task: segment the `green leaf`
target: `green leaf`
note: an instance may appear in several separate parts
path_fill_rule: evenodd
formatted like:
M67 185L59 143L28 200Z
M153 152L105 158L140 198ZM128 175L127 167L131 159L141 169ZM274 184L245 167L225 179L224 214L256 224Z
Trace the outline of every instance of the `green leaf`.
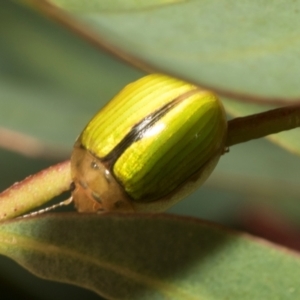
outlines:
M66 1L52 0L53 3L74 14L98 33L103 45L109 44L125 53L130 53L133 57L149 64L159 70L163 70L220 91L229 91L237 95L254 95L262 97L290 99L299 99L300 89L298 82L300 75L299 48L300 20L298 13L300 6L300 1L289 0L284 2L277 0L271 2L255 0L237 1L206 0L181 1L167 5L159 5L150 9L141 9L140 5L136 3L136 10L124 11L124 4L118 1L110 1L110 5L106 4L102 6L97 4L97 9L80 0Z
M230 232L211 224L207 224L193 219L164 215L93 215L61 214L23 220L17 220L2 224L0 228L0 252L12 258L35 274L44 278L76 284L93 290L110 299L252 299L296 299L300 297L300 258L296 254L244 234Z
M241 99L246 98L260 110L267 108L258 104L274 103L284 105L299 101L300 90L297 81L299 74L299 48L297 36L299 19L296 12L300 5L300 1L293 2L282 10L282 2L278 0L272 2L272 6L263 4L259 1L244 1L239 4L215 0L211 1L182 1L171 3L164 2L160 5L153 5L150 10L140 3L116 1L100 1L84 2L76 0L67 1L61 0L53 0L52 2L76 15L80 20L86 23L99 34L99 43L105 45L110 44L123 55L129 53L133 56L133 60L140 60L156 68L188 79L216 90L221 94L228 94ZM299 130L289 132L271 136L272 141L296 154L300 154ZM253 113L246 103L243 112L247 114ZM174 14L182 16L174 19Z

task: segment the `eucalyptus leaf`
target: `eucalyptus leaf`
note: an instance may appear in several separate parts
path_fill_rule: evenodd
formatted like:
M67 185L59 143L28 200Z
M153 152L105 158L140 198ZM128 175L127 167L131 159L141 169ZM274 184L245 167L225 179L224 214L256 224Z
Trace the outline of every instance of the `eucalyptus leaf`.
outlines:
M300 87L298 81L300 74L300 64L299 60L300 48L299 34L300 20L298 13L300 6L300 1L289 1L276 0L271 3L265 0L225 1L217 0L207 1L203 0L183 1L176 1L167 5L159 5L149 9L141 9L140 4L136 3L136 10L123 10L125 2L110 1L111 10L107 11L108 3L91 5L80 0L65 1L59 0L51 0L51 2L72 13L96 31L99 35L100 43L109 44L151 65L159 70L163 70L217 90L224 90L239 94L253 95L272 98L277 97L285 99L299 99L300 93Z
M95 215L62 214L22 220L17 220L2 224L0 228L0 252L12 258L35 274L41 277L75 284L91 289L110 299L244 299L296 299L300 297L300 258L296 254L247 235L228 231L214 225L201 222L197 220L167 215Z
M300 5L300 1L296 1L282 9L282 1L273 1L271 5L262 5L261 1L244 1L240 3L226 2L215 0L210 2L197 0L165 3L149 8L140 3L116 1L93 1L88 3L76 0L69 1L59 0L52 0L58 6L71 12L89 24L99 35L100 43L109 43L125 52L131 53L135 58L140 59L155 67L213 88L221 92L225 91L242 96L252 96L256 97L254 104L260 110L266 109L265 105L260 108L259 101L265 104L269 101L270 105L279 98L281 105L287 104L294 100L299 101L299 86L297 82L299 69L298 62L299 49L296 37L298 29L298 16L294 13ZM296 154L300 154L299 130L294 130L269 137L272 141ZM247 102L241 111L233 116L253 113ZM181 18L174 18L177 14ZM229 112L233 109L229 106Z

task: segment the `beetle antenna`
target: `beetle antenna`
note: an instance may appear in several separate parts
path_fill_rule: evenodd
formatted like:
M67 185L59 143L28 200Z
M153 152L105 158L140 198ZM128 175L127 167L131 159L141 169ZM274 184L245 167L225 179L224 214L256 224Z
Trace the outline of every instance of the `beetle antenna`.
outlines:
M59 207L65 206L71 204L73 201L73 197L71 197L66 200L60 202L51 206L35 211L21 216L18 218L25 218L42 214L55 209Z

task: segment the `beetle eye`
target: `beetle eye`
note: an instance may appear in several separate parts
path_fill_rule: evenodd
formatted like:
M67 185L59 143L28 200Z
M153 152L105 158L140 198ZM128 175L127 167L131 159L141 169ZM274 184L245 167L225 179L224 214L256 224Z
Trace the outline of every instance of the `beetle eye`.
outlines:
M71 182L70 187L70 191L73 192L75 190L76 186L74 182L75 181Z
M100 168L99 167L98 164L94 161L92 161L91 166L91 168L96 170Z

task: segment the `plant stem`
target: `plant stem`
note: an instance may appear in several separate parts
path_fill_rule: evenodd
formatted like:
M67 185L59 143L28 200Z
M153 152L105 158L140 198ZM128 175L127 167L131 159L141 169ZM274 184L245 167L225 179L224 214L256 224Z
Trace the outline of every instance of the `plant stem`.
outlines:
M232 146L241 143L267 136L268 135L295 128L300 127L300 106L298 105L296 106L289 106L275 109L257 114L252 115L244 117L236 118L232 120L228 121L228 135L226 143L226 146Z
M28 177L20 182L16 183L6 190L0 193L0 221L18 216L47 202L56 196L60 195L62 192L67 191L70 187L71 180L70 169L70 162L66 161L50 167L34 175Z

